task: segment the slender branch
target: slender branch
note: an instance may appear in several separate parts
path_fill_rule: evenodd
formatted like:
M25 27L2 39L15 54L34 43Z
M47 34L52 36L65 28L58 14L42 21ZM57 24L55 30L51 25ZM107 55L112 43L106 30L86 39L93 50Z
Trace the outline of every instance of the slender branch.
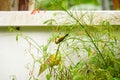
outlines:
M84 25L81 24L78 19L73 16L72 12L69 11L64 8L63 6L59 5L59 3L55 0L56 3L66 12L67 12L67 14L71 17L77 22L78 22L81 27L85 32L90 39L96 49L103 60L106 66L107 66L107 63L106 63L104 58L101 52L95 43L92 37L85 28Z

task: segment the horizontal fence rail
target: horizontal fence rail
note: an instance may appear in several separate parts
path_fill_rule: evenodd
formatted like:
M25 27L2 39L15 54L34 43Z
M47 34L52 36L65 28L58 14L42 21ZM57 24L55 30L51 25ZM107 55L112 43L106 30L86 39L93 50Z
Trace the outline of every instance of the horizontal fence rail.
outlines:
M31 11L0 11L0 26L46 26L51 25L53 26L62 25L60 26L65 25L75 25L76 23L76 21L69 15L64 11L33 11L35 12ZM69 11L75 18L79 20L79 22L84 24L91 25L99 25L103 22L106 21L110 23L112 25L120 25L120 11Z

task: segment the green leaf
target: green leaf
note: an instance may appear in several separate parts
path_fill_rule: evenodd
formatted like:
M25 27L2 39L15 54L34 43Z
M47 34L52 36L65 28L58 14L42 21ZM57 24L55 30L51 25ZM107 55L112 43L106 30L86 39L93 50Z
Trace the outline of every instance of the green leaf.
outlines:
M45 24L52 24L50 20L48 20L43 23Z
M57 22L53 19L48 19L50 20L46 20L44 23L44 24L51 25L54 23L55 23Z
M50 80L52 76L52 74L47 74L46 77L47 80Z
M8 27L8 30L11 32L13 32L13 28L12 27Z
M41 64L39 71L38 76L47 69L47 64Z
M18 41L18 37L19 35L17 33L16 37L16 41Z

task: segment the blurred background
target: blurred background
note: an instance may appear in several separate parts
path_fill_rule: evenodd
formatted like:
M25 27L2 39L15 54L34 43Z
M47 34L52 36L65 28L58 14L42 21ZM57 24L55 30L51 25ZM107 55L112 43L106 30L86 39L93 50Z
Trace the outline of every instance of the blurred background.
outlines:
M70 10L120 10L120 0L0 0L0 11L24 11L36 9L45 10L62 10L62 8L58 6L58 5L62 6L67 9ZM58 4L54 1L56 1L60 4Z

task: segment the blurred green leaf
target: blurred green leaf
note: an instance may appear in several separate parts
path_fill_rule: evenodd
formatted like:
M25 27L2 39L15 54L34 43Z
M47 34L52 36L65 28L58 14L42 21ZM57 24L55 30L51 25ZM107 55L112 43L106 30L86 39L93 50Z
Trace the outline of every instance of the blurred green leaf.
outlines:
M19 35L17 33L16 37L16 41L18 41L18 39Z
M13 28L11 27L12 26L8 27L8 30L11 32L13 32Z
M99 2L97 0L36 0L35 7L35 8L39 8L41 10L61 10L63 9L59 6L58 5L56 2L57 1L59 4L60 5L66 9L68 9L73 6L83 4L89 4L87 3L92 4L99 5Z
M47 69L47 64L45 63L43 64L41 64L39 70L38 76Z
M52 74L47 74L46 77L47 80L50 80L52 76Z

